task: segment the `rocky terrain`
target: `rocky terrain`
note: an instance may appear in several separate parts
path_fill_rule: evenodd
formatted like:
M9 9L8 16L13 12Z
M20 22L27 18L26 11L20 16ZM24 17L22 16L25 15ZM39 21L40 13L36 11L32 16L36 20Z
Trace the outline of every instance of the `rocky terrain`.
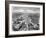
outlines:
M38 13L13 13L12 16L13 14L12 19L13 23L12 26L14 27L12 27L14 31L28 31L35 30L39 30L39 20L40 14Z

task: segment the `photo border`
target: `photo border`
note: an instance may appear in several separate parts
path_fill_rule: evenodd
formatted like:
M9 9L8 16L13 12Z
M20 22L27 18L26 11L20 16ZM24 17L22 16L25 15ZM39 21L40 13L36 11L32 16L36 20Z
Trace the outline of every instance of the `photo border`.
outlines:
M5 1L5 37L18 37L29 36L36 36L45 35L45 3L39 2L31 2L19 1ZM17 4L15 3L20 4L18 3L23 4L28 4L39 5L43 5L43 33L32 34L28 34L16 35L9 35L9 24L8 26L9 22L9 4Z

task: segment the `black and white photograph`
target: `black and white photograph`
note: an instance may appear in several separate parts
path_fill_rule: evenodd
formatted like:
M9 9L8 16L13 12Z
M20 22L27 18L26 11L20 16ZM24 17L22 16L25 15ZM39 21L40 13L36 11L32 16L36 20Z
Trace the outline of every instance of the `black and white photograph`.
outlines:
M44 21L43 16L43 5L41 4L31 4L19 3L10 3L9 6L9 10L8 8L9 15L8 28L8 32L9 34L7 35L18 35L31 34L36 34L36 35L41 33L42 35L43 31L43 26L44 28L43 23L44 22L43 19Z
M40 28L39 27L40 23L39 25L40 14L39 11L40 13L40 8L30 7L13 7L13 8L12 12L13 10L12 15L12 30L15 31L28 31L35 30L39 30Z

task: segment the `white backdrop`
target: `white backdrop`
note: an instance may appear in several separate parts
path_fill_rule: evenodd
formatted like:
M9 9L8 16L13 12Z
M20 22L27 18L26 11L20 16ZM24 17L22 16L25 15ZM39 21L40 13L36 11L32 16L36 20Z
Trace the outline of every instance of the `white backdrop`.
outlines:
M5 0L0 0L0 38L5 38ZM18 38L46 38L46 33L45 36L30 36L30 37L18 37ZM21 1L45 2L46 0L21 0ZM46 15L45 16L46 16ZM46 18L45 18L46 19ZM45 20L46 21L46 20ZM46 24L45 24L46 25ZM45 27L46 27L46 26Z

